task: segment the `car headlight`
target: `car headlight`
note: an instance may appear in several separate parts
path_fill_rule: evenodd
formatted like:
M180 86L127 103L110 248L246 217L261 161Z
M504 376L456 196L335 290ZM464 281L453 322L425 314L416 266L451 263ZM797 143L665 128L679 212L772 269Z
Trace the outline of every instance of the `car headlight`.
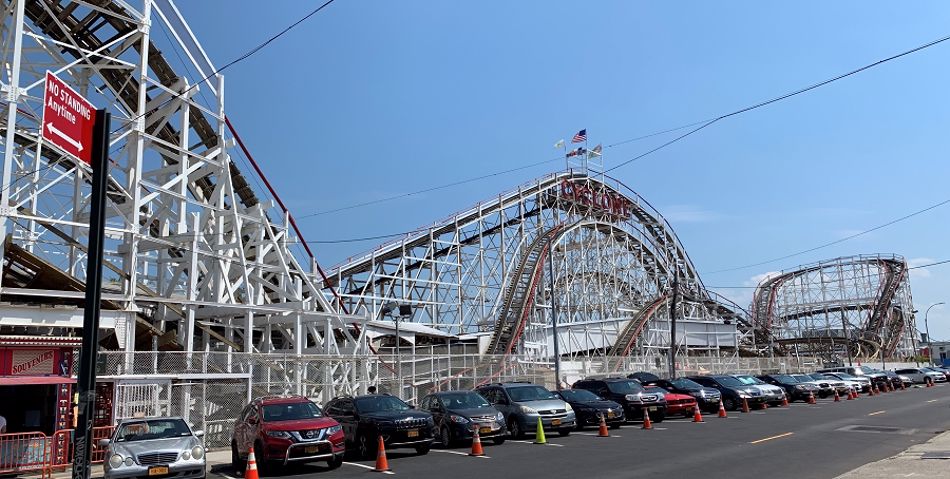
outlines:
M634 394L627 394L626 393L625 398L627 401L635 401L639 402L640 401L640 397L638 395Z
M504 416L502 412L498 412L496 416L496 420L500 422L504 420Z
M572 406L570 404L566 403L565 402L565 407L567 412L573 412L574 410Z
M131 466L134 464L134 460L130 457L126 457L124 463L127 466Z
M745 392L739 392L738 394L739 398L746 399L750 399L748 398L752 397Z
M536 410L527 406L519 406L523 414L537 414Z
M182 452L181 457L184 460L188 460L191 458L191 454L188 450Z
M449 416L451 421L460 424L465 424L469 422L470 421L466 418L462 416L454 415L454 414Z
M290 433L286 431L279 431L270 430L266 431L266 436L277 438L290 439L291 437Z
M699 393L700 397L706 398L707 394L705 390L700 390Z
M124 459L121 455L117 454L115 454L110 457L109 462L110 467L115 468L122 466Z
M196 460L200 460L202 459L204 455L204 450L202 446L196 445L191 450L191 456Z
M899 380L900 379L903 381L910 381L910 378L906 376L899 376Z
M330 436L342 430L342 426L338 424L339 425L332 426L326 429L326 436Z
M803 385L799 384L800 385L794 385L795 389L800 390L804 390L807 388Z

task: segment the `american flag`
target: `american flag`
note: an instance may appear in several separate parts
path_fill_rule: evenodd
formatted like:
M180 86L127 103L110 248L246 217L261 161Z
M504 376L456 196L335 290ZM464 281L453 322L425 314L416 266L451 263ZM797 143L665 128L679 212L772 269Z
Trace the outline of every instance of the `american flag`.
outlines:
M577 134L576 133L572 139L572 143L577 143L586 142L587 140L587 136L586 129L582 129Z

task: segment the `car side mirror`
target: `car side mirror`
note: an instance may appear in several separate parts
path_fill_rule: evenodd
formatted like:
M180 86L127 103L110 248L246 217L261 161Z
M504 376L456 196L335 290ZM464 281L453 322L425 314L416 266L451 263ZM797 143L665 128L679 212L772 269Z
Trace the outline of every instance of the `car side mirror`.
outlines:
M259 420L256 416L251 416L253 417L249 417L247 421L248 423L249 424L254 425L258 424Z
M194 436L198 438L202 438L205 434L203 430L195 430L193 433Z
M98 446L101 448L106 448L110 445L111 441L110 439L100 439L98 442Z

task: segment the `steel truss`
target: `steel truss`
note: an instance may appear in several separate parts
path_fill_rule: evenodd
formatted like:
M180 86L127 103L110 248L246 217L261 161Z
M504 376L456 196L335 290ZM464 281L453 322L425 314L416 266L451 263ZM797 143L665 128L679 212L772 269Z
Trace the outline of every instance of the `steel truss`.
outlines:
M2 2L2 83L6 104L2 122L3 160L0 228L3 238L2 308L38 306L31 313L36 325L16 323L6 313L0 321L0 332L15 330L46 334L78 327L82 323L53 316L51 305L81 306L88 225L89 168L38 139L42 112L43 76L48 69L113 116L103 306L116 325L100 342L104 347L130 352L126 370L132 370L132 350L245 351L350 355L367 353L361 327L365 318L344 313L325 289L314 257L302 253L289 216L277 197L252 187L235 162L245 158L234 147L236 134L225 116L225 85L172 0L112 1L15 0ZM350 381L349 375L330 368L320 371L322 380Z
M849 351L853 357L907 358L913 354L916 332L907 262L901 256L880 254L843 257L803 266L766 278L756 288L752 306L752 319L762 347L783 354L805 354L821 356L830 361L841 361Z
M571 171L548 175L465 210L333 268L328 284L338 290L348 310L379 318L388 302L411 305L414 314L406 320L453 334L482 336L481 351L491 355L517 354L545 360L553 357L552 310L558 317L560 351L565 358L590 358L664 356L669 346L669 309L650 306L669 293L675 273L686 299L681 303L679 351L684 354L736 355L738 321L745 321L738 307L723 305L706 292L685 250L666 221L644 199L618 181L602 175L590 176L585 172Z

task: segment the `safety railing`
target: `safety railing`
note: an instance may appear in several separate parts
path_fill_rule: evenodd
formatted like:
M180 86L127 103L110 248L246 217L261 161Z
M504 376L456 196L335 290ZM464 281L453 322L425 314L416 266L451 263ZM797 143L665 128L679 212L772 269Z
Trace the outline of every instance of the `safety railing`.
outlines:
M0 475L13 474L40 474L44 477L48 477L52 471L66 468L71 464L73 453L73 429L66 429L55 432L51 437L41 432L28 432L0 434ZM98 447L99 440L111 437L114 427L93 427L91 455L91 463L103 463L108 449Z
M73 457L73 447L74 429L65 429L55 432L51 438L50 455L50 468L61 468L71 464ZM114 429L113 425L103 427L94 427L92 431L91 458L91 463L103 463L108 449L97 446L100 440L110 438Z

